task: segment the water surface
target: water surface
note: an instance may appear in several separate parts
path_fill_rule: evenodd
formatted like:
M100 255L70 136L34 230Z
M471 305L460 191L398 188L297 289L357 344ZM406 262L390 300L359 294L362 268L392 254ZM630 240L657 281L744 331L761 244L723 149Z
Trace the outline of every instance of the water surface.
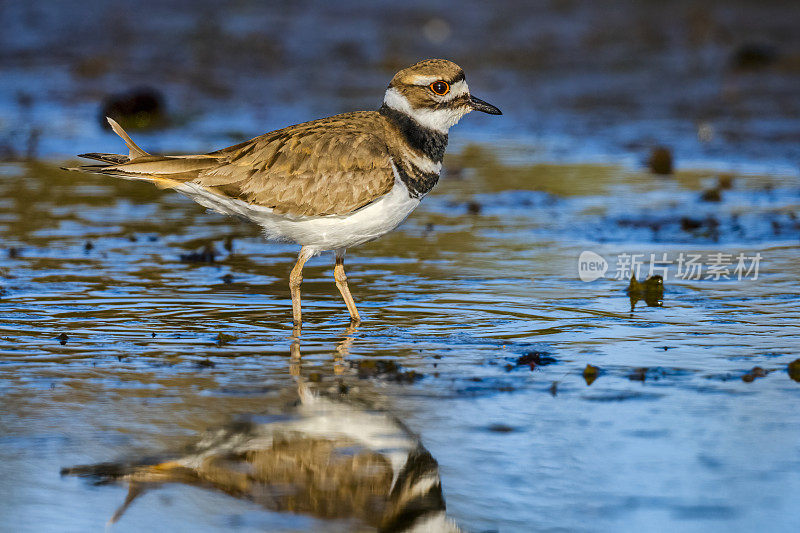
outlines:
M59 473L66 466L176 454L207 431L244 417L281 413L297 375L323 389L346 383L403 422L438 461L448 515L467 530L530 531L669 530L791 530L800 484L800 384L786 370L800 355L797 278L799 185L794 175L735 175L718 203L701 201L702 191L718 186L716 173L696 171L663 178L613 166L525 164L524 155L496 157L484 147L468 146L447 159L448 175L398 231L347 253L348 277L365 322L352 332L332 278L332 257L324 255L309 262L303 286L305 327L293 352L287 275L297 254L293 246L263 243L255 228L206 211L183 197L140 184L64 172L43 163L1 165L0 325L0 517L17 531L99 530L125 498L125 484L101 485ZM304 513L276 512L211 489L175 483L148 492L135 501L114 530L162 529L204 531L341 531L360 527L349 521L324 521ZM676 280L674 264L668 271L662 306L631 305L626 280L612 279L618 253L761 253L758 280ZM577 259L582 250L593 250L611 262L607 277L587 284L578 278ZM213 262L192 260L187 255L209 246L216 252ZM587 364L600 369L595 380L584 376ZM764 377L746 378L758 366Z

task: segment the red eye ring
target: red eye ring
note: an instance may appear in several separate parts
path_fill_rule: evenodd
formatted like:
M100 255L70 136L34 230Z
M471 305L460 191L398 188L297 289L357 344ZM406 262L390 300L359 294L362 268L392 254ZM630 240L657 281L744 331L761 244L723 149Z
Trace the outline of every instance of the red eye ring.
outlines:
M442 96L447 94L450 90L450 86L446 81L440 80L430 84L430 89L436 94Z

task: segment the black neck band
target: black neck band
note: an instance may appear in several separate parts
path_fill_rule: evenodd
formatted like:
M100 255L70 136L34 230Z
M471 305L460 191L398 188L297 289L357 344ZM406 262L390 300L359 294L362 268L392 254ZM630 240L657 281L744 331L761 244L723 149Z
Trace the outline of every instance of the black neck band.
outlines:
M448 135L445 133L441 133L426 127L420 124L408 115L390 107L385 104L378 111L384 116L395 124L399 129L410 146L417 150L422 152L434 162L438 163L442 162L448 141Z

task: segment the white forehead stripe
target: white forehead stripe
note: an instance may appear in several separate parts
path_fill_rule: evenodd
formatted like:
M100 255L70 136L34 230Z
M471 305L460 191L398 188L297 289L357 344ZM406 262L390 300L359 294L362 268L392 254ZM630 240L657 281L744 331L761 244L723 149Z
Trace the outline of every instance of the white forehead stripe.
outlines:
M422 75L418 75L413 77L412 84L417 85L429 85L434 82L442 80L441 76L435 76L427 75L429 76Z

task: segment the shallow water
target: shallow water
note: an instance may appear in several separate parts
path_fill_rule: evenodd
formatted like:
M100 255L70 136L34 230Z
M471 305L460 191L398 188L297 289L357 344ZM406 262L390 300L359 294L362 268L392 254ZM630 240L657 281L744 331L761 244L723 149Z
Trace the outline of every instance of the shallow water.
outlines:
M701 202L699 195L718 182L715 173L687 172L668 179L614 167L528 164L508 153L499 161L483 148L471 145L447 159L448 176L399 230L347 254L348 277L366 322L348 333L345 311L332 280L332 257L315 257L304 272L304 330L293 358L287 276L297 251L290 245L263 244L255 228L204 210L183 197L145 185L64 172L45 164L2 164L0 376L0 517L17 531L99 530L125 498L125 484L101 485L59 474L61 467L176 454L207 430L249 415L281 412L297 375L324 389L342 382L401 419L438 461L448 515L468 531L723 530L791 530L800 489L800 383L790 377L786 366L800 356L797 278L800 186L795 175L735 176L719 202ZM338 531L359 529L353 522L274 511L216 490L177 483L149 491L133 503L114 529ZM677 280L674 264L666 273L663 306L631 305L626 279L612 280L619 253L719 253L763 255L757 280ZM611 263L605 278L589 283L578 280L578 255L592 249ZM214 262L186 261L180 257L209 245L217 252ZM758 365L767 375L746 381L742 378ZM600 368L594 381L583 376L587 364Z

